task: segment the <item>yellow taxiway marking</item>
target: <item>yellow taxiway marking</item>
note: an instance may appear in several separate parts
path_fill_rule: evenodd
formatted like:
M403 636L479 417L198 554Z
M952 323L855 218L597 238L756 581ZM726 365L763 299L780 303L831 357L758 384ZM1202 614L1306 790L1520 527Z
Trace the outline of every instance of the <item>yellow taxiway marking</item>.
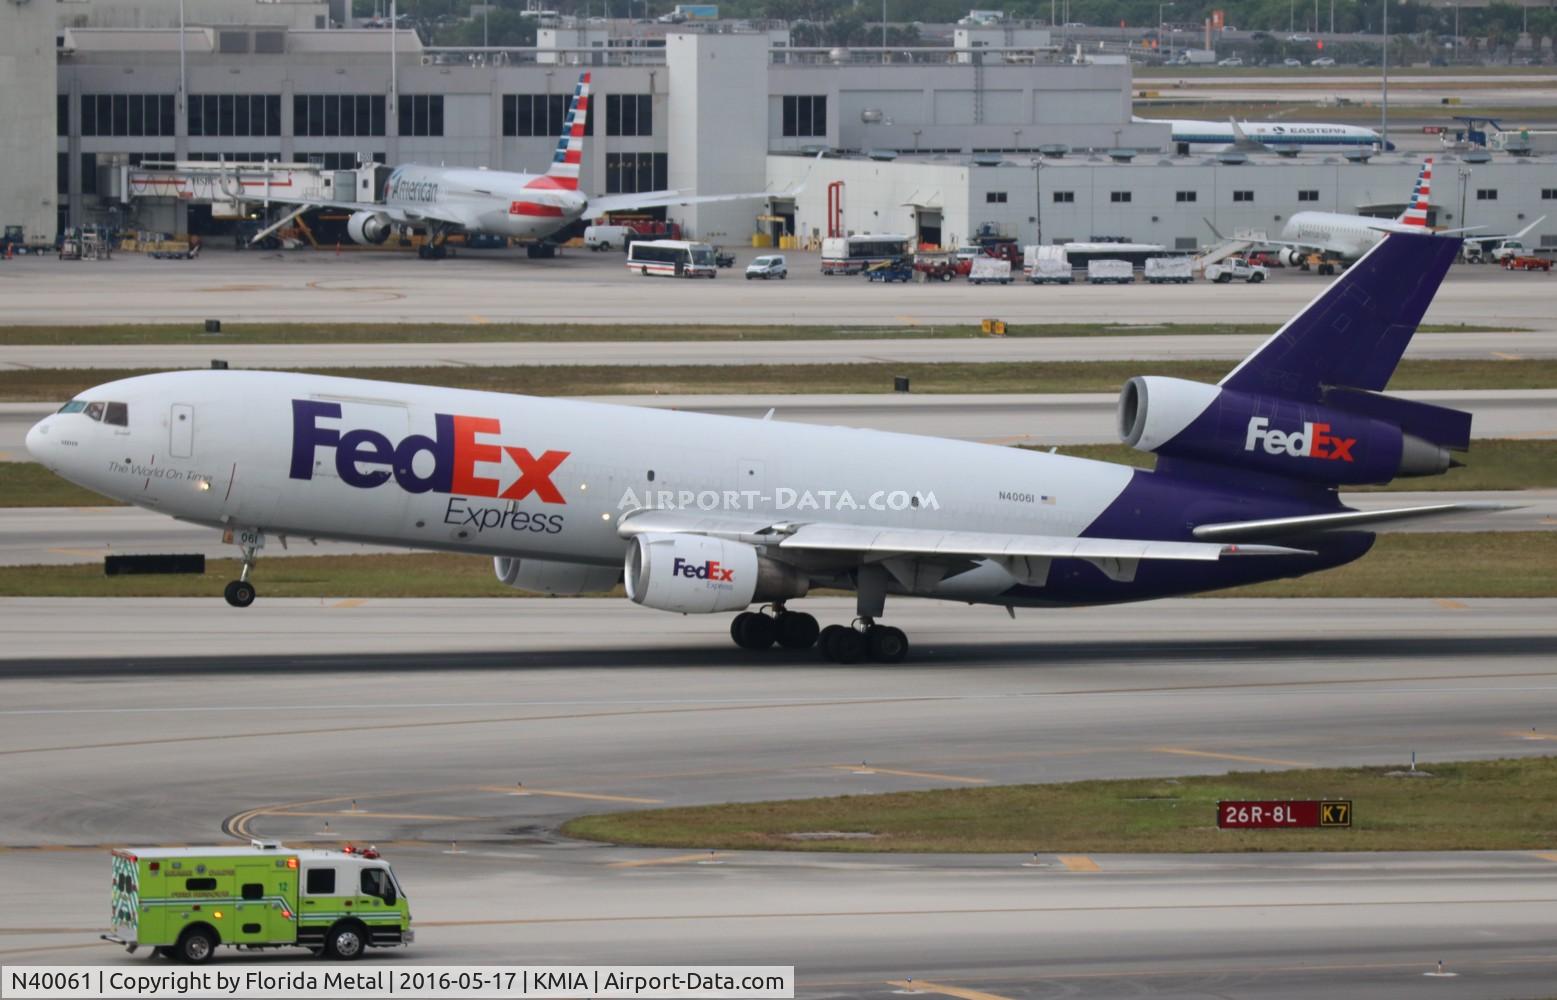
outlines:
M485 316L477 314L473 314L469 316L469 321L473 324L487 324L490 322Z
M1449 610L1464 610L1469 607L1462 602L1453 599L1443 598L1435 599L1435 603L1441 608Z
M72 548L64 547L52 547L47 549L48 552L55 554L95 558L103 556L107 550L103 549Z
M483 786L480 790L514 795L531 795L599 801L645 804L661 804L663 800L651 798L539 789L519 786Z
M1536 741L1557 741L1557 734L1539 732L1533 729L1528 731L1513 731L1506 734L1510 737Z
M1492 355L1500 360L1511 361L1522 360L1522 356L1506 352L1492 351Z
M1302 767L1313 767L1312 763L1308 762L1215 752L1201 751L1186 748L1166 747L1152 748L1152 752L1197 757L1281 766Z
M902 980L887 981L887 984L903 990L916 993L929 993L959 998L963 1000L1009 1000L1007 998L994 994L943 984L922 981Z
M1534 856L1540 859L1552 862L1557 863L1557 853L1536 853Z
M367 599L357 598L352 598L339 601L328 607L339 609L348 609L362 607L367 603Z
M281 811L265 810L258 815L324 818L343 817L377 818L411 820L444 821L474 821L484 817L426 814L370 812L361 810L319 811Z
M1088 856L1080 855L1059 855L1058 859L1067 870L1075 872L1096 872L1101 871L1100 866Z
M988 779L928 772L883 768L865 764L860 765L833 765L834 769L863 775L868 774L880 774L973 784L988 784Z
M616 869L622 869L679 864L721 859L726 856L717 852L704 852L669 857L621 861L609 863L606 867Z

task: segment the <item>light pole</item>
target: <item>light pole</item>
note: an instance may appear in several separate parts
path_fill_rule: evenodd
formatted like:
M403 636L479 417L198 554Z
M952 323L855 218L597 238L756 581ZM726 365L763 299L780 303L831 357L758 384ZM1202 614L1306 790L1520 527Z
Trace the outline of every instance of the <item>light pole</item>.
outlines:
M1158 5L1159 9L1159 28L1157 40L1158 49L1160 53L1163 39L1165 23L1163 13L1165 7L1173 5L1172 0L1160 0ZM1168 57L1171 59L1171 50Z
M1459 228L1463 230L1466 228L1465 217L1468 180L1472 172L1471 168L1462 162L1457 169L1460 185L1460 203ZM1461 248L1461 255L1465 250L1465 245L1462 239Z
M881 33L882 55L882 63L888 62L887 45L887 0L882 0L882 18Z
M1383 38L1381 59L1382 81L1381 129L1382 151L1388 151L1389 147L1388 136L1388 63L1389 47L1388 16L1389 0L1383 0L1382 34Z

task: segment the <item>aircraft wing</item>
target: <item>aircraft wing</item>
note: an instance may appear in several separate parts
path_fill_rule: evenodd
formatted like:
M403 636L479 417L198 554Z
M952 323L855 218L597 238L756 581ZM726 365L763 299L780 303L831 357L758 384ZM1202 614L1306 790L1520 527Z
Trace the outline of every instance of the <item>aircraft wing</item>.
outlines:
M617 532L625 538L643 534L698 534L768 546L770 556L837 555L859 563L877 563L901 557L943 562L982 560L1077 558L1097 561L1150 560L1215 561L1229 556L1310 555L1308 550L1270 545L1231 544L1214 541L1181 542L900 528L827 522L785 522L757 517L712 516L688 511L643 509L624 515Z
M1193 531L1195 538L1210 541L1243 541L1254 539L1288 537L1326 531L1365 529L1373 525L1476 512L1493 512L1519 509L1520 505L1512 505L1489 502L1467 502L1438 504L1416 507L1369 510L1349 510L1324 514L1199 525Z
M639 210L647 208L668 207L773 198L792 198L803 192L816 165L827 151L823 150L817 154L797 185L782 191L708 195L694 195L682 190L662 190L594 197L589 200L585 214L591 218L611 212Z
M386 216L396 223L415 224L432 221L461 226L468 226L468 220L456 213L431 204L423 208L410 209L403 206L390 206L381 203L325 200L321 199L294 199L267 195L263 198L244 199L255 201L266 201L299 206L304 209L327 208L353 212L367 212Z

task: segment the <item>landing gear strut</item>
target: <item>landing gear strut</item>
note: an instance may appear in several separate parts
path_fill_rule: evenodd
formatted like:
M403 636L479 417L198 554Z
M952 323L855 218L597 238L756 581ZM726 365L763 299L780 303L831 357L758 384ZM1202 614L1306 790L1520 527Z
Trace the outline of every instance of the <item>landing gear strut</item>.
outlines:
M242 545L243 560L238 580L232 581L227 584L224 591L225 600L232 606L238 608L245 608L251 605L256 597L256 588L247 580L257 558L258 545L251 542Z

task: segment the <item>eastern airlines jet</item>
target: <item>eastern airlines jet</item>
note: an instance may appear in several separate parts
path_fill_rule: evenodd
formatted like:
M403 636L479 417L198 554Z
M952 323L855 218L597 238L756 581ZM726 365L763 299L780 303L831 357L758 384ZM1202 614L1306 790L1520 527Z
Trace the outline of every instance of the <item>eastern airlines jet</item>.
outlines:
M1247 122L1237 123L1231 118L1225 123L1203 120L1132 118L1135 123L1170 124L1172 142L1190 145L1218 145L1233 149L1297 152L1306 146L1345 146L1364 147L1385 145L1379 133L1367 127L1319 123Z
M1469 506L1448 504L1358 512L1340 504L1337 487L1442 473L1469 444L1471 414L1381 394L1460 245L1457 239L1399 234L1388 237L1216 385L1155 376L1131 378L1120 395L1119 428L1127 444L1158 456L1155 471L1007 447L873 431L272 371L179 371L133 377L92 388L29 430L26 447L45 466L96 492L228 533L242 548L244 572L225 589L228 603L243 608L256 598L249 572L267 537L300 535L491 556L497 578L515 588L552 594L598 593L623 581L632 602L675 613L734 613L731 635L743 649L819 647L832 661L900 661L909 647L903 631L881 623L888 595L927 597L1016 608L1115 603L1219 589L1339 566L1368 552L1375 523L1446 513ZM816 587L845 588L857 593L856 619L823 628L794 604Z
M592 218L612 212L681 205L769 198L775 194L762 192L722 195L692 196L673 190L591 197L579 190L579 177L589 105L590 73L584 72L576 86L550 168L545 174L415 165L398 165L386 181L383 203L315 200L295 202L299 211L323 207L353 212L346 225L351 239L360 244L383 244L397 226L425 228L429 239L419 252L424 259L444 257L444 239L453 232L486 233L531 242L543 240L588 214ZM287 220L255 235L255 242ZM798 189L778 194L783 198L798 193ZM285 198L266 197L287 204Z

